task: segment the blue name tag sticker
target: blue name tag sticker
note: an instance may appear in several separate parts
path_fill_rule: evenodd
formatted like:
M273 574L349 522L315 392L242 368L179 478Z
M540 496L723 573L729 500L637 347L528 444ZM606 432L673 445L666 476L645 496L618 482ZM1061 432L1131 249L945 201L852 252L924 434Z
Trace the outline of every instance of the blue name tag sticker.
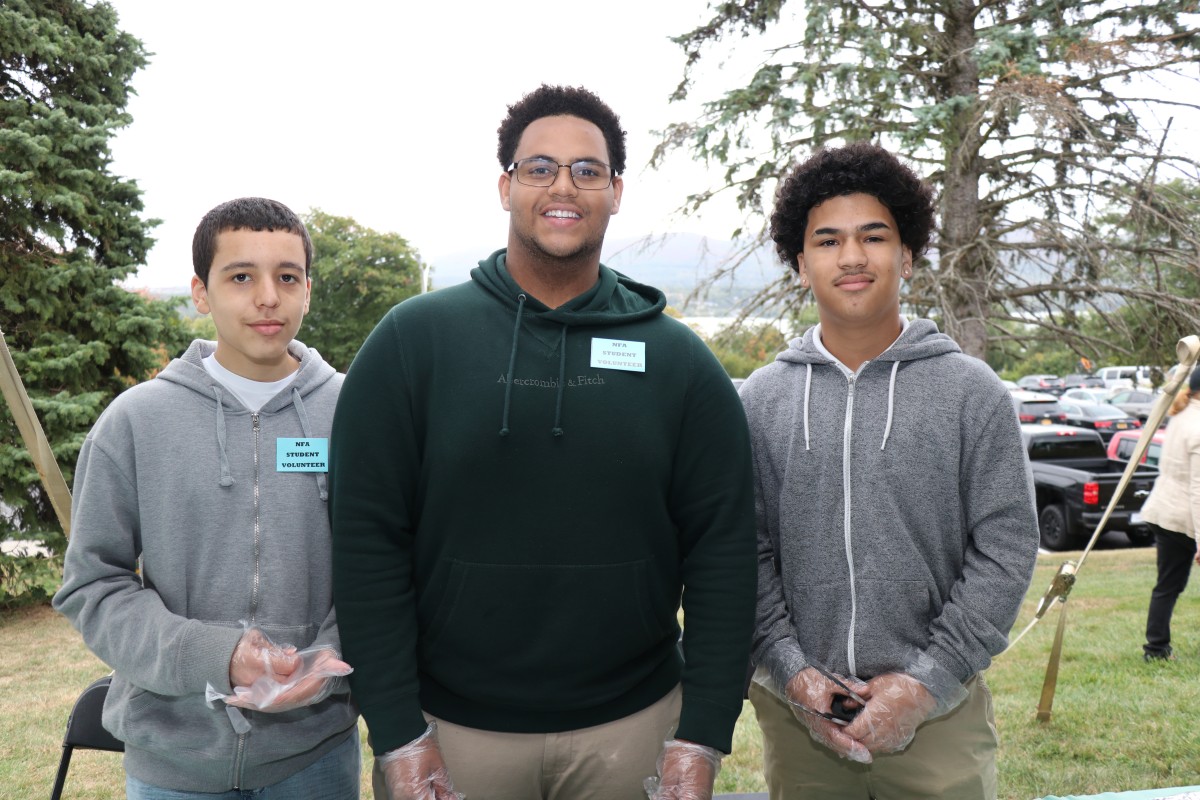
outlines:
M591 357L589 365L594 368L641 372L646 372L646 343L637 341L594 338L591 341Z
M288 438L278 437L277 442L277 472L328 472L328 438Z

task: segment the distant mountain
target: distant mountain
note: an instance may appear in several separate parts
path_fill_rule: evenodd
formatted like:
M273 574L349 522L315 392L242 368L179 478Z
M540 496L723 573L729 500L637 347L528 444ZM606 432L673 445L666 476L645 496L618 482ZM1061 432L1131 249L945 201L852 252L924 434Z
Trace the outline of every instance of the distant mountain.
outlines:
M736 243L695 234L678 233L652 237L612 239L606 242L601 261L608 266L640 282L659 288L667 295L668 303L681 309L687 296L736 252ZM686 309L693 313L723 313L737 307L743 301L777 279L783 270L770 248L758 248L731 276L722 278L711 290L707 302L694 302ZM434 288L442 288L469 280L470 270L489 254L472 251L431 257Z

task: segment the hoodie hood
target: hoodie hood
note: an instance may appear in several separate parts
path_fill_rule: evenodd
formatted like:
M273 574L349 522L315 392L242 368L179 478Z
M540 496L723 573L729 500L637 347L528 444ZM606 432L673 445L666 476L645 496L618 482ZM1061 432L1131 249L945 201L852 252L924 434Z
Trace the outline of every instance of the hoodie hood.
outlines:
M217 485L228 487L234 485L227 450L226 413L245 414L251 413L234 394L208 373L203 364L203 359L215 352L217 343L213 341L195 340L180 358L172 360L155 378L177 384L213 400L215 404L215 434L218 444L220 473ZM276 414L293 405L299 418L301 431L306 436L313 437L312 428L303 400L335 377L337 371L325 362L317 351L294 339L288 346L288 352L300 362L291 384L266 403L257 414ZM328 498L326 473L314 473L322 502Z
M518 352L522 322L560 327L559 345L560 361L555 416L551 432L554 437L562 436L562 408L566 366L566 341L569 328L587 326L615 326L642 320L661 314L666 304L665 295L658 289L641 284L600 264L598 281L587 291L555 309L551 309L525 291L513 280L506 267L506 248L495 252L471 271L471 279L493 297L514 311L514 323L510 355L505 373L507 384L501 418L500 437L508 436L513 372Z
M902 363L916 361L951 353L960 353L961 350L951 337L938 331L935 323L926 319L917 319L907 324L896 341L878 356L863 363L855 374L861 374L874 363L891 364L888 388L887 416L880 449L885 449L890 433L894 414L898 372ZM811 449L809 414L812 390L812 373L814 365L829 365L845 370L844 366L831 358L820 344L820 324L807 330L803 336L789 342L788 348L776 356L776 361L804 367L806 371L803 408L803 428L806 451Z
M524 317L572 327L587 325L596 326L623 324L650 317L662 312L666 305L665 294L656 288L641 284L601 264L599 268L599 280L590 289L556 309L550 309L526 292L513 280L506 267L506 248L495 252L471 271L471 279L514 311L518 309L521 294L526 296L522 312Z

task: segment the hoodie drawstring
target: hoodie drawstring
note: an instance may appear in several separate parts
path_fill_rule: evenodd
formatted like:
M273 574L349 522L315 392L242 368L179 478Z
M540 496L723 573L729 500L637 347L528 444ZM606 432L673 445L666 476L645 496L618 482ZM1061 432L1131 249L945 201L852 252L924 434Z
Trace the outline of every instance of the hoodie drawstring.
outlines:
M313 438L309 421L299 390L293 385L292 392L293 404L297 412L302 432L306 438ZM315 472L320 500L324 502L328 500L327 478L325 472Z
M517 296L518 303L515 320L509 365L507 373L502 418L502 426L499 433L503 438L509 434L509 417L513 376L518 347L520 325L524 306L527 296L522 293Z
M560 424L563 399L564 395L566 348L567 326L563 324L560 342L560 371L559 371L554 425L551 432L553 436L558 437L563 436L563 431Z
M219 486L224 487L232 486L234 482L231 473L226 444L226 432L225 415L223 406L221 389L215 382L212 387L216 402L216 431L219 453L220 475Z
M888 411L884 434L880 449L884 450L889 437L893 418L895 385L897 372L900 362L894 360L890 375L888 398Z
M804 397L803 417L803 421L805 441L805 450L811 450L809 435L809 410L812 368L812 363L806 363L806 377Z

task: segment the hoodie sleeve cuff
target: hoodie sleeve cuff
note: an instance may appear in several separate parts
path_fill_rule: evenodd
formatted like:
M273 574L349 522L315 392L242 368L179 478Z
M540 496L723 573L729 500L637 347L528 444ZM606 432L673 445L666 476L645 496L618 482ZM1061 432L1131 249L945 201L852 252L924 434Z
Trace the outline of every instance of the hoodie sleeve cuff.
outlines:
M956 707L966 698L968 693L961 679L926 652L913 650L906 659L904 672L924 685L938 704L929 718L936 718L948 713Z
M784 638L771 645L760 659L753 680L782 700L787 701L786 688L793 677L808 666L808 662L798 642L791 638Z
M177 668L181 693L205 693L206 686L210 685L225 695L233 693L229 674L232 655L243 633L243 629L207 624L193 620L188 623L179 652Z

